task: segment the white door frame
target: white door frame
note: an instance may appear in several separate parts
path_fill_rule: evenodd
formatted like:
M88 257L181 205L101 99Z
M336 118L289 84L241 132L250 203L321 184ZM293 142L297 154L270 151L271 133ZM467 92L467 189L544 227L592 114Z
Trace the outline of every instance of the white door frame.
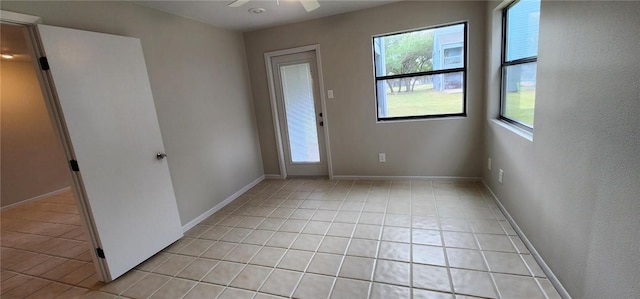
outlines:
M71 144L71 140L65 125L61 110L55 99L56 95L54 90L50 76L43 74L38 65L38 58L42 56L43 51L40 44L35 25L41 23L41 17L0 10L0 21L26 26L29 31L29 46L33 48L31 50L36 75L40 83L44 101L50 116L56 135L62 146L67 161L73 160L75 156ZM73 185L74 196L78 205L79 215L82 217L85 229L88 234L88 241L91 247L89 249L96 271L97 278L101 281L111 281L105 260L98 257L95 248L101 248L100 243L93 219L89 211L87 198L81 178L78 173L70 171Z
M281 179L287 179L287 174L282 135L280 121L278 114L275 83L273 75L271 57L280 56L305 52L314 51L317 67L319 90L321 104L323 116L325 141L325 151L329 178L333 179L332 159L331 158L329 131L329 120L326 105L325 89L324 86L319 44L268 52L264 53L265 62L268 84L272 113L279 163Z

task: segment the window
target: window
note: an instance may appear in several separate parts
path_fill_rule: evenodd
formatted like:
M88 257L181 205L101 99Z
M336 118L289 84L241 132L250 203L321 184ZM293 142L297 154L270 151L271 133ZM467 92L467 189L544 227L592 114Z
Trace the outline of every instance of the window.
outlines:
M377 120L382 121L454 116L466 116L466 48L467 26L466 22L455 24L378 36L373 37L373 44L377 105Z
M503 15L502 86L500 112L500 118L529 130L533 130L535 100L538 41L540 6L540 0L521 0L513 3L505 8Z

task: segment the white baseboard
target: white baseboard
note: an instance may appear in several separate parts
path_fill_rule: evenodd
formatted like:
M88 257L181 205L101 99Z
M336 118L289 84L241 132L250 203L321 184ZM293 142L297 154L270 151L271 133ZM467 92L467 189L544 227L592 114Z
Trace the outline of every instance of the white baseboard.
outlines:
M282 175L278 174L266 174L264 175L265 179L283 179Z
M562 298L571 299L570 295L544 260L524 233L520 228L493 191L484 180L481 180L483 184L487 189L496 202L499 208L525 245L541 268L549 280L553 285L559 293Z
M7 206L0 208L1 211L3 211L17 207L37 200L51 196L66 192L71 190L71 187L64 187L66 188L59 189L51 192L27 199L21 201L16 203L11 204Z
M183 226L183 232L186 232L197 225L204 220L216 212L221 209L247 191L261 182L265 179L265 175L262 175L233 194L227 198L204 213L194 219Z
M335 179L350 180L396 180L394 181L403 180L419 180L440 181L444 180L449 181L481 181L481 178L477 177L466 177L444 176L370 176L348 175L335 175L331 178Z

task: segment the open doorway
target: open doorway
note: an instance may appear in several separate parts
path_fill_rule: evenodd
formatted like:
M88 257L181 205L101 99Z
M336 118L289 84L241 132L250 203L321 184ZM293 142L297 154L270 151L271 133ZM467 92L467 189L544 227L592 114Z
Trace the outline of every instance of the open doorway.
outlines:
M0 63L0 91L1 179L0 197L1 211L1 265L3 280L13 276L22 276L26 279L39 279L69 284L94 284L98 281L85 228L71 188L72 180L60 140L56 133L48 111L38 79L27 27L15 24L1 23L0 28L2 59Z

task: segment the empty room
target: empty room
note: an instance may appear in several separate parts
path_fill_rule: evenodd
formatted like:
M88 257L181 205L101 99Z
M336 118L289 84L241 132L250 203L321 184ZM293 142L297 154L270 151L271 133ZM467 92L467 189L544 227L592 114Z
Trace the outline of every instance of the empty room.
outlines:
M528 0L485 1L319 0L214 0L206 1L1 1L1 172L0 298L640 298L640 71L640 1L550 1Z

